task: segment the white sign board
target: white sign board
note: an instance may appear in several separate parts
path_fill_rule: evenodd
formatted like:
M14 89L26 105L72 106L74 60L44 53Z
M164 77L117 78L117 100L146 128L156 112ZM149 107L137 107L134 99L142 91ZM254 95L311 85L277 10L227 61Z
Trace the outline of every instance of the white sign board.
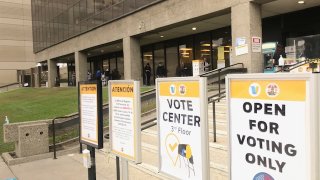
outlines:
M202 60L193 60L192 62L193 70L193 74L194 78L195 76L199 76L199 75L204 73L204 61Z
M252 43L251 41L252 47L252 52L256 52L260 53L261 51L262 44L261 39L261 37L252 37Z
M140 129L141 124L140 120L141 116L140 93L140 88L139 81L131 81L116 80L112 81L109 81L109 106L110 132L111 148L111 152L118 156L137 163L141 162L141 139L140 141L141 127Z
M208 133L207 111L206 78L161 78L156 80L157 92L157 112L159 139L159 171L174 178L183 179L193 179L197 180L202 179L206 180L209 179Z
M248 45L246 42L246 38L244 37L237 37L236 39L236 43L235 52L236 56L243 55L243 54L247 54L249 50Z
M311 160L316 157L316 152L312 150L317 142L315 138L315 116L311 115L316 107L311 107L311 96L314 92L315 82L312 76L305 74L301 75L295 74L249 74L247 75L229 75L226 80L228 96L229 117L230 163L230 179L251 179L255 180L266 179L270 180L295 179L314 179L316 170L315 169L317 162Z
M98 89L97 84L80 84L79 87L80 95L79 93L80 103L80 125L81 129L80 130L81 134L80 139L82 142L87 143L86 142L95 146L98 146L98 125L99 121L98 116L98 97L97 93Z

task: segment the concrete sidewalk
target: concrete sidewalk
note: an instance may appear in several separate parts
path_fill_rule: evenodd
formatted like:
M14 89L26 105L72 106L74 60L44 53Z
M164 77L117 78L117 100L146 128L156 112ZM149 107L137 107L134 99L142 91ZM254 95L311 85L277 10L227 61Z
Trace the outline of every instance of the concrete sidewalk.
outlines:
M6 164L2 159L0 156L0 180L7 180L5 179L15 178L15 177L8 166Z
M61 179L74 180L84 180L88 179L87 169L83 167L81 154L68 154L70 155L60 156L55 160L51 159L45 159L12 166L8 167L1 159L0 166L0 180L5 180L8 178L13 178L15 177L19 180L57 180ZM96 151L96 172L98 180L112 180L116 179L116 164L115 159L112 155L109 159L105 153L101 151ZM129 179L147 179L149 180L160 179L150 174L136 168L129 164Z

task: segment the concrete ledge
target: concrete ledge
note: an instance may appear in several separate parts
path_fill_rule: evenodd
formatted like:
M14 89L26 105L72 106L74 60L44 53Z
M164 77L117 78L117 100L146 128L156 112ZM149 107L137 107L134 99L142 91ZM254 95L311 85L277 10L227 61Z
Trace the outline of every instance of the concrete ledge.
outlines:
M38 160L50 158L53 158L53 152L37 155L27 157L15 158L10 155L9 152L7 152L2 154L2 157L7 165L9 166L14 165L25 163ZM57 151L57 157L60 156L69 154L74 153L78 153L79 151L79 146L65 150Z
M4 124L3 126L3 130L4 142L6 143L11 142L15 142L19 140L18 133L18 127L20 126L27 125L31 125L45 123L50 124L51 120L37 120L39 121L34 121L22 122L16 123Z

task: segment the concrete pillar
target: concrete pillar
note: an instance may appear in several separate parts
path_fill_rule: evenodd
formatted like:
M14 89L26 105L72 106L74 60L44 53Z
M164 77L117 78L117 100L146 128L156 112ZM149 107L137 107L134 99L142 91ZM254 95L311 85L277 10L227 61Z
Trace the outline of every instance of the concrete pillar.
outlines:
M262 53L252 52L251 47L251 38L254 36L258 37L262 37L261 9L261 5L253 2L243 2L243 3L232 6L231 9L232 44L233 48L232 59L232 64L239 63L244 63L245 67L248 69L248 73L259 73L263 72L263 64ZM236 50L235 52L236 43L236 39L243 37L246 39L246 44L248 44L248 53L243 55L236 56Z
M75 63L76 79L76 86L77 86L79 81L86 81L87 79L87 55L81 52L77 51L75 53Z
M51 88L55 86L55 79L57 76L57 67L56 63L53 59L49 59L48 61L47 59L48 69L48 87Z
M142 67L141 60L141 56L140 43L138 39L131 37L126 37L123 39L123 43L124 63L124 79L128 80L132 79L133 80L138 80L140 81L142 77L141 76L141 65Z
M34 75L35 81L35 87L40 87L40 67L37 66L35 69Z

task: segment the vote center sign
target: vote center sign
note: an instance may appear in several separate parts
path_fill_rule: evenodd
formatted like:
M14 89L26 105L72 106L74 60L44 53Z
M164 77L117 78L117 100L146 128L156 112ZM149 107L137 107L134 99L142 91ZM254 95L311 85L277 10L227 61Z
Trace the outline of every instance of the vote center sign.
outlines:
M311 118L310 114L315 113L310 106L311 102L311 90L314 86L312 76L302 75L296 78L291 73L290 76L282 74L280 75L252 74L254 75L229 75L226 81L227 85L229 113L230 157L230 175L231 179L251 179L255 180L266 179L272 180L293 179L313 179L314 175L314 165L311 159L316 157L315 152L312 151L313 146L314 134L313 128L315 120Z
M206 79L197 77L198 78L164 78L157 79L157 112L159 139L159 171L175 178L182 179L209 179L208 144L207 110L206 85Z

